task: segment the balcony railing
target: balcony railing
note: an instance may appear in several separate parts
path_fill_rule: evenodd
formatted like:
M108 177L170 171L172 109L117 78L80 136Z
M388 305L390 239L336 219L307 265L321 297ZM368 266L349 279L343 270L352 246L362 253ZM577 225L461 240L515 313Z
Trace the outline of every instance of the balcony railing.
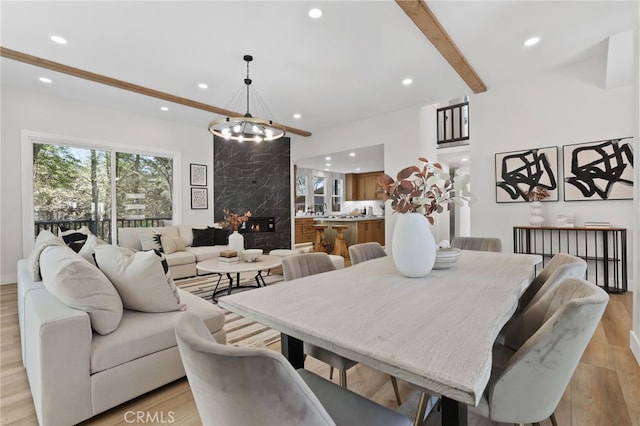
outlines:
M64 220L44 221L36 221L34 227L35 235L38 235L41 230L49 230L57 235L60 227L71 229L79 229L83 226L88 227L91 232L101 239L108 242L112 242L111 219L106 218L101 220L95 220L87 218L87 219ZM171 218L147 218L143 219L116 219L117 228L132 227L155 227L164 226L164 221L171 220Z

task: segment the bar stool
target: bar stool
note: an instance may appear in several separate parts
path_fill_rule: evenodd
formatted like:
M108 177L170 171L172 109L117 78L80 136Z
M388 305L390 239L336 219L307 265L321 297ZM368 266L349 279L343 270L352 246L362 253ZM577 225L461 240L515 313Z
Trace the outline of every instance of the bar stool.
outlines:
M336 234L335 238L334 247L332 254L335 255L341 256L344 258L348 258L349 254L346 242L345 243L343 231L349 228L349 225L332 225L332 228L336 230Z
M329 227L327 225L313 225L315 231L315 235L314 252L327 252L327 244L325 240L324 234L324 230Z

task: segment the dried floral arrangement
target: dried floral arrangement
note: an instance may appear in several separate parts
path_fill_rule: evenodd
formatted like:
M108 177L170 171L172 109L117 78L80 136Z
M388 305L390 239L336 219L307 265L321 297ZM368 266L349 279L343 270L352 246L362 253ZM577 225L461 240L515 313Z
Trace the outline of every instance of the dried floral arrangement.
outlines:
M378 193L382 193L384 201L391 200L391 208L398 213L420 213L427 217L430 223L434 224L433 214L443 212L445 208L449 209L451 204L462 205L464 201L469 202L471 195L469 191L469 175L456 175L452 181L448 173L444 171L441 164L429 162L426 158L420 157L419 161L423 163L422 167L416 166L410 166L403 169L397 174L396 180L386 174L378 178Z
M525 193L529 201L540 201L550 197L550 193L543 186L537 185L530 190Z
M231 229L233 231L237 231L243 223L248 221L251 216L251 211L248 211L242 215L236 213L232 213L228 208L223 209L224 219L224 223L223 227L227 229Z

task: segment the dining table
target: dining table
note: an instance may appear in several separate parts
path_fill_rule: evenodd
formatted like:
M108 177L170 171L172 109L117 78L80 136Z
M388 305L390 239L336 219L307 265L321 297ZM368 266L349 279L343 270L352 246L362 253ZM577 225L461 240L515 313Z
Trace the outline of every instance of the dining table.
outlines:
M308 342L403 380L418 388L441 396L443 425L467 425L467 407L478 404L489 381L492 363L492 348L500 330L516 311L519 297L533 280L536 265L542 261L541 255L534 255L462 250L458 261L447 269L432 270L422 278L407 278L397 270L391 256L374 259L345 268L279 283L247 292L220 297L219 306L282 332L281 351L295 368L304 368L303 342Z

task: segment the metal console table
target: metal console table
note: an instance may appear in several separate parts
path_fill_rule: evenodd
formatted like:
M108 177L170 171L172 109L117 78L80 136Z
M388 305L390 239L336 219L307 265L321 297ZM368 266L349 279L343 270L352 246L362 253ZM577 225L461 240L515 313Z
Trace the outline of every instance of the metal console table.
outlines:
M628 278L627 273L627 230L623 228L616 228L529 226L513 226L513 245L514 253L539 254L543 256L543 265L555 254L560 252L574 255L586 260L588 265L586 278L610 293L623 293L627 291Z

